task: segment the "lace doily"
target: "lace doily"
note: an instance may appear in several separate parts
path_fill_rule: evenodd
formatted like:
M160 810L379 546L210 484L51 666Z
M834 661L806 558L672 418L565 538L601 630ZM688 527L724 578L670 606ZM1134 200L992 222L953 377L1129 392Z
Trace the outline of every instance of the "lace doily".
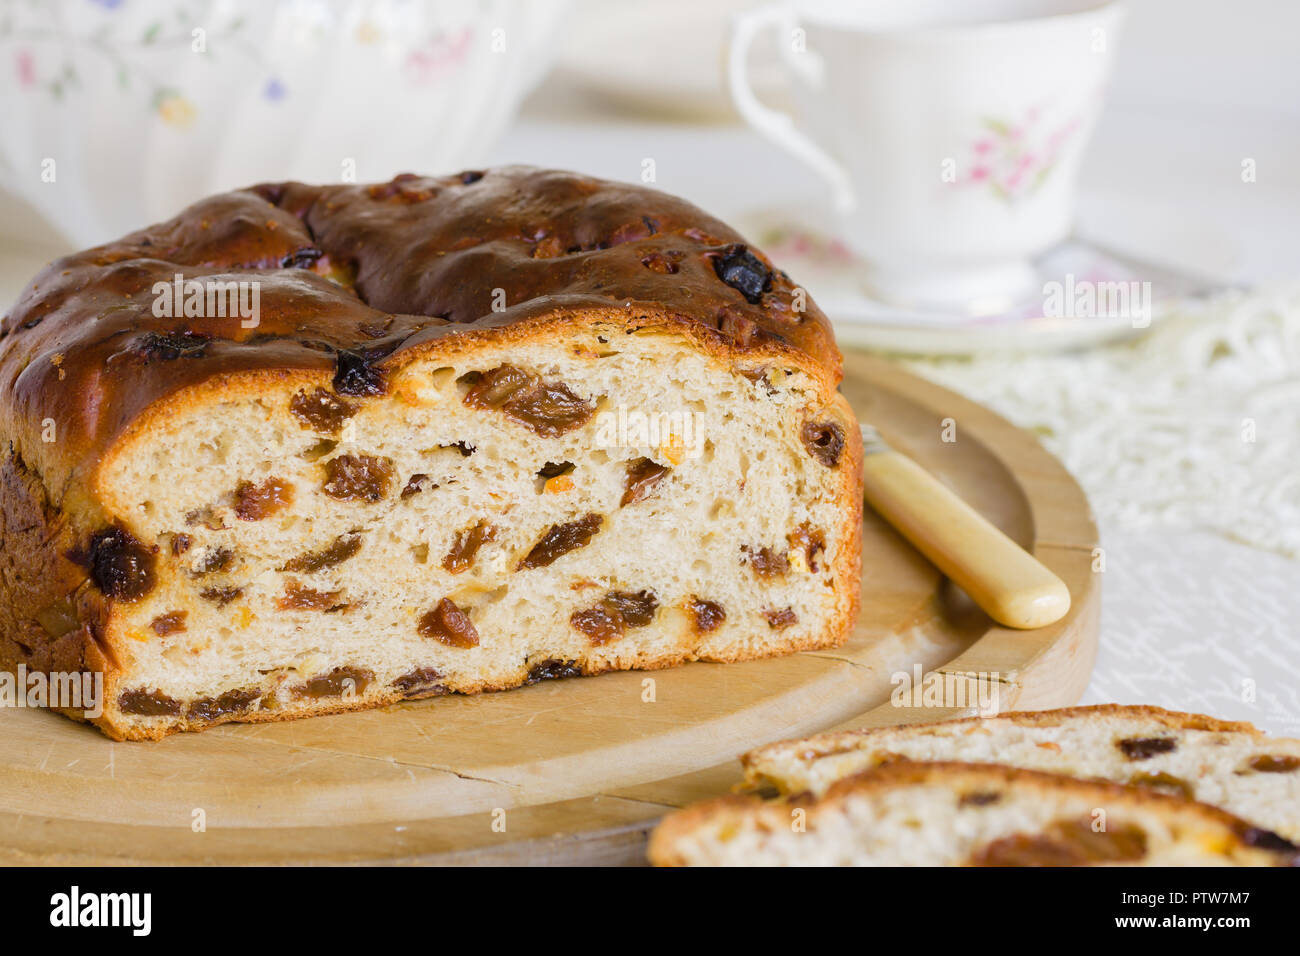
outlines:
M982 402L1038 436L1082 484L1103 527L1127 530L1166 527L1211 531L1253 546L1300 559L1300 284L1280 288L1225 294L1211 301L1182 307L1138 341L1082 353L907 361L912 370Z

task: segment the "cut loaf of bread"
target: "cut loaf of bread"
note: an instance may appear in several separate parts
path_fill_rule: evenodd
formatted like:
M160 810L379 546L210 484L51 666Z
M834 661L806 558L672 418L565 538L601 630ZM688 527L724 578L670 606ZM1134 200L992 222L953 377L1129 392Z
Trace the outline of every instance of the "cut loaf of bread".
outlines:
M886 762L898 760L992 763L1127 784L1213 804L1295 842L1300 842L1300 740L1269 738L1248 724L1142 706L1100 705L827 734L760 747L741 757L748 784L775 787L783 794L825 794L835 782Z
M0 426L7 452L0 466L0 663L9 670L102 672L107 694L97 725L116 738L152 738L222 722L278 720L448 693L505 689L549 678L700 660L735 661L839 644L855 619L859 571L861 439L852 412L836 391L841 369L827 321L802 291L727 227L690 205L652 190L515 166L440 178L405 176L374 186L268 185L204 200L171 221L51 264L26 290L0 327ZM252 320L190 302L188 283L255 283L261 313ZM170 282L178 292L172 315L158 305Z
M1070 866L1093 865L1152 866L1268 866L1293 864L1297 848L1219 809L1183 799L1098 781L1083 781L1046 773L982 764L898 762L838 781L822 796L766 801L750 796L732 796L679 811L666 818L652 835L649 854L654 865L755 866Z

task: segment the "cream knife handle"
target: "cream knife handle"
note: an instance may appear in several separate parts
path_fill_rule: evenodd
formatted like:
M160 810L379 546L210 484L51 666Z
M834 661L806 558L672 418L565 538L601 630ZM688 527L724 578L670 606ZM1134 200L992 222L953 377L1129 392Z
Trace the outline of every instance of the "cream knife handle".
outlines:
M1045 626L1062 618L1070 608L1070 594L1062 580L923 468L899 452L888 450L866 454L863 462L865 497L871 506L998 623L1014 628L1027 629Z

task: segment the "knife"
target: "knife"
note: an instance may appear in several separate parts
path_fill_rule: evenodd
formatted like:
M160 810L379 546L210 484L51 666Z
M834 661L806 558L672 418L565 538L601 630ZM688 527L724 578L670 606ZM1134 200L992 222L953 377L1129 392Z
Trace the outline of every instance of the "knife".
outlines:
M1071 601L1069 590L1060 578L913 460L890 447L873 426L861 426L864 448L863 477L866 502L998 623L1014 628L1031 630L1057 622L1068 612Z

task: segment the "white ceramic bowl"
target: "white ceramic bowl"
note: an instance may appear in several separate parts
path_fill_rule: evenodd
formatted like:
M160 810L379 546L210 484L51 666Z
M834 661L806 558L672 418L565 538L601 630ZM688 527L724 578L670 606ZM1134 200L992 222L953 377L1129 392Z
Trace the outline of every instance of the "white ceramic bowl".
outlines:
M0 61L7 76L0 88L0 152L9 168L4 180L43 214L67 239L80 245L97 243L173 214L204 195L267 180L373 181L404 171L447 172L477 164L512 117L520 101L546 71L567 0L426 0L422 2L338 0L179 0L142 4L112 0L36 3L0 0Z

